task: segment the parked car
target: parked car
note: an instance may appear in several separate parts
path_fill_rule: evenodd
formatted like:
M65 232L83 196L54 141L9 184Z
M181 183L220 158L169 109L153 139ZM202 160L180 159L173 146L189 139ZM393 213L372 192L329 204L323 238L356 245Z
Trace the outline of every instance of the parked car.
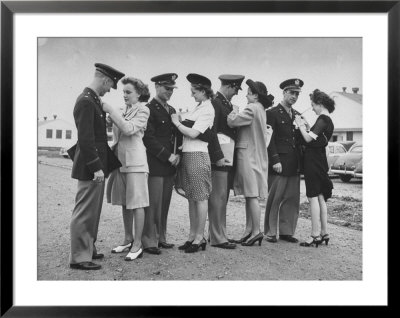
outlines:
M355 143L349 150L346 154L337 159L335 163L331 166L331 172L338 175L343 182L349 182L353 178L363 178L362 167L362 151L363 147L361 143Z
M326 146L327 156L328 166L331 170L331 166L335 163L338 158L346 154L347 151L343 145L337 142L329 142L327 148ZM329 172L327 173L331 174L331 171L329 170Z
M345 147L346 151L350 151L348 150L357 142L355 141L339 141L337 142L341 144Z
M67 152L67 150L70 148L61 148L59 152L60 156L63 156L65 158L69 158L69 156Z

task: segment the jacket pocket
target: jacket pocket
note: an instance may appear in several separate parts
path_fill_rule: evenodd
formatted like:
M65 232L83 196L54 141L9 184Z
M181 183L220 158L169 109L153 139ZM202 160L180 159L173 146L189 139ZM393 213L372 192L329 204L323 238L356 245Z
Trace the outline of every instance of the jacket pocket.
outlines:
M146 153L145 148L128 148L130 149L126 149L125 156L126 161L126 165L127 167L136 166L141 166L145 164L147 160L146 157Z

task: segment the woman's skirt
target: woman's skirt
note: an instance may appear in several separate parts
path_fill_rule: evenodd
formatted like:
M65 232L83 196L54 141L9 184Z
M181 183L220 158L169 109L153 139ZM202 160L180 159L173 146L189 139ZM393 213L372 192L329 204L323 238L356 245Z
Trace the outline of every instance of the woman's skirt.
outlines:
M329 177L328 172L329 169L326 155L325 148L313 148L309 147L305 149L304 160L304 174L306 189L306 197L315 197L322 194L326 202L332 196L333 184Z
M126 206L127 209L134 209L148 207L149 205L148 180L148 172L139 172L121 173L119 169L115 169L110 175L108 180L106 194L107 192L107 202L116 205Z
M181 171L182 173L182 187L185 192L185 196L190 200L197 201L201 201L208 200L212 190L211 173L211 164L209 154L204 152L184 152L183 154Z

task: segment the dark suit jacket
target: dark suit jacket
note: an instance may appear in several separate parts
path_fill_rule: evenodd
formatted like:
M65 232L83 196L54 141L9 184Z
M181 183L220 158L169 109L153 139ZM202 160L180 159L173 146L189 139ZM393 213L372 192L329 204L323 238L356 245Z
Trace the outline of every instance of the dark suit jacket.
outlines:
M93 180L95 171L102 170L107 178L111 170L109 164L109 147L107 142L106 123L106 114L102 109L101 103L96 93L89 88L85 88L83 92L77 98L73 113L78 135L78 139L77 143L73 160L72 177L79 180ZM119 161L117 166L120 166Z
M267 124L271 125L273 132L268 149L269 162L270 166L269 173L276 174L272 167L275 164L280 162L282 165L282 173L279 175L288 176L292 176L300 173L300 162L301 156L300 151L300 142L301 138L299 130L295 128L293 121L294 119L294 115L299 113L292 108L293 119L291 118L282 105L278 103L278 105L267 110Z
M172 122L170 114L172 114L177 112L172 106L168 105L169 109L169 114L166 110L154 97L146 106L150 109L150 114L147 125L147 128L144 134L143 142L146 148L149 168L149 176L169 176L175 174L176 168L171 165L168 159L174 150L175 137L177 137L177 143L176 148L177 154L182 138Z

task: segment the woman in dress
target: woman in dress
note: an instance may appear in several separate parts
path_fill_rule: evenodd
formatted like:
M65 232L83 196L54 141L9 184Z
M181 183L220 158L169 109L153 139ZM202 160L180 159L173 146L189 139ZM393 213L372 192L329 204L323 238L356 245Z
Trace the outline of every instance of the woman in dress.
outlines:
M268 95L266 86L261 82L255 82L250 79L245 82L249 86L247 96L248 104L241 113L236 108L228 115L227 122L230 127L239 127L235 146L236 150L236 168L234 182L234 189L235 195L244 195L246 202L246 226L243 238L237 241L245 246L252 246L256 241L261 245L263 235L260 229L260 215L261 213L258 198L266 199L268 194L268 181L267 183L268 171L266 109L272 105L271 95Z
M142 248L141 239L144 223L144 208L149 206L148 182L148 167L145 147L142 140L150 113L148 108L141 102L147 102L150 96L148 86L138 79L131 77L125 77L120 81L124 84L123 91L125 106L123 113L107 104L103 103L103 108L109 115L113 124L114 143L113 148L121 163L122 167L114 171L107 184L107 201L115 205L121 205L125 235L122 244L112 249L112 253L121 253L129 251L125 258L126 262L142 257L143 252ZM135 228L133 237L133 218Z
M318 117L314 125L307 132L306 122L297 114L295 120L299 128L305 144L304 159L304 173L306 188L306 194L310 203L310 207L312 224L311 235L309 239L299 244L302 246L317 246L324 242L328 244L329 240L329 236L327 232L327 209L326 202L332 195L333 185L328 175L328 166L325 147L327 146L329 140L333 134L334 126L329 114L333 112L335 108L335 101L326 94L316 88L310 96L312 108Z
M200 133L204 133L207 129L212 127L215 114L214 109L210 100L214 94L211 88L211 81L207 78L201 75L191 73L186 77L191 84L191 95L198 104L193 110L185 114L183 119L195 122L191 128L183 125L179 120L179 116L176 114L171 115L172 121L179 131L183 134L181 171L182 173L182 187L189 202L189 211L190 231L188 240L178 248L186 253L193 253L199 251L200 247L205 251L206 245L206 241L204 237L204 231L208 209L208 200L212 189L211 180L211 165L208 150L208 143L198 139Z

